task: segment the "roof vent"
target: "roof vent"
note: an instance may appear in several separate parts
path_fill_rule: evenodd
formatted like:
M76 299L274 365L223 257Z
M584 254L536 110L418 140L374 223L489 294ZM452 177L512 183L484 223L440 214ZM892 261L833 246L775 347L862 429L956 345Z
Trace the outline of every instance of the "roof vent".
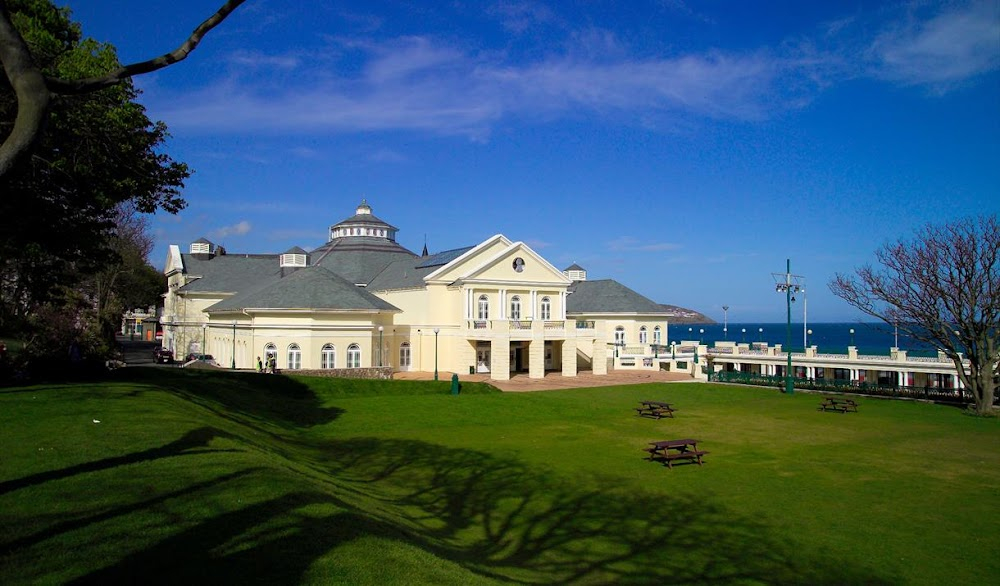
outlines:
M198 258L203 259L210 259L217 253L217 248L213 243L204 238L200 238L190 244L190 254L194 255Z
M572 281L587 281L587 271L575 263L572 264L572 265L563 270L563 274Z
M300 247L295 247L280 255L280 268L298 268L307 266L308 262L308 253Z

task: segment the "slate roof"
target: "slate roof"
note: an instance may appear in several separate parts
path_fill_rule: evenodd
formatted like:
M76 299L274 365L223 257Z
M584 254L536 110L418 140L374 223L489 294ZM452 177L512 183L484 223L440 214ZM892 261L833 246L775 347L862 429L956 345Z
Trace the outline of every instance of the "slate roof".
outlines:
M347 224L356 224L375 225L388 228L392 230L399 230L396 227L391 225L377 217L374 214L368 213L366 214L356 214L333 225L331 228L335 228Z
M294 246L294 247L285 252L284 254L309 254L305 250L300 247L296 246Z
M575 263L571 265L562 270L565 272L570 271L585 271L585 269L577 264Z
M280 278L279 255L224 255L207 258L201 255L181 254L185 275L189 277L200 277L179 288L184 292L223 292L234 293L257 287Z
M384 312L399 312L398 308L326 269L314 266L300 269L282 278L219 302L210 307L208 311L254 309L303 309Z
M355 284L367 284L391 263L401 260L415 260L420 258L400 245L389 240L366 237L347 237L336 239L310 252L313 265L324 267Z
M567 314L624 313L652 314L667 315L661 305L656 303L612 279L599 280L575 281L568 287L567 306Z
M417 268L423 268L443 266L456 259L466 252L475 247L470 246L441 252L427 257L423 257Z
M416 288L426 286L422 278L438 269L437 265L417 268L422 258L418 257L414 259L401 259L391 263L368 283L368 290L379 291Z

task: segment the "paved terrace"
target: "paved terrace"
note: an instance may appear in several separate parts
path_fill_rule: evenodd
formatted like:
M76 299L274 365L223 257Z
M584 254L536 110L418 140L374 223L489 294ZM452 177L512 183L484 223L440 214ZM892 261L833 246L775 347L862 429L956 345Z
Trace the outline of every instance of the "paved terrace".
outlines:
M558 372L546 373L544 378L538 379L529 378L527 374L521 373L513 375L509 381L491 380L488 374L459 374L459 382L484 382L492 385L505 392L520 392L606 386L611 386L667 382L694 382L689 373L660 371L618 370L599 376L587 371L580 371L576 377L566 377ZM396 372L392 378L399 380L433 380L433 373L419 372ZM441 371L438 376L440 381L450 381L453 373Z

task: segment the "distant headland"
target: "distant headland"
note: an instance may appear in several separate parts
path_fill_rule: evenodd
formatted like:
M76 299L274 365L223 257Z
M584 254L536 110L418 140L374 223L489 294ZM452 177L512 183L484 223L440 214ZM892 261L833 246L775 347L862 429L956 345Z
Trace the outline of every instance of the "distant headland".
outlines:
M699 312L673 305L667 304L658 304L668 313L668 321L671 323L688 323L711 324L717 323L714 320Z

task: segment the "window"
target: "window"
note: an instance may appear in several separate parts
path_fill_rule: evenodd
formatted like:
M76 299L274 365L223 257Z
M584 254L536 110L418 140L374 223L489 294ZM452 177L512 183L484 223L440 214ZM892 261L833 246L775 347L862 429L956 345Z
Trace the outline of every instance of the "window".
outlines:
M336 351L334 346L330 344L325 344L321 350L321 369L332 369L336 368Z
M408 369L411 365L410 343L404 342L400 345L399 354L399 365L401 369Z
M515 296L511 298L510 313L510 320L521 320L521 302L519 296Z
M551 319L551 302L549 297L543 297L541 301L541 309L540 316L542 320L547 320Z
M489 319L489 298L485 295L481 295L478 300L478 319L483 320Z
M287 356L288 369L301 369L301 350L297 344L292 344L288 347Z
M264 348L265 362L265 366L270 364L270 359L273 357L276 363L277 352L276 347L273 343L268 343Z
M351 344L347 350L347 368L361 368L361 348L356 344Z
M644 345L648 343L648 334L646 326L642 326L639 330L639 343Z
M655 326L653 334L653 343L656 345L661 345L661 329L659 326Z
M614 333L615 345L623 345L625 342L625 331L623 326L617 326Z

